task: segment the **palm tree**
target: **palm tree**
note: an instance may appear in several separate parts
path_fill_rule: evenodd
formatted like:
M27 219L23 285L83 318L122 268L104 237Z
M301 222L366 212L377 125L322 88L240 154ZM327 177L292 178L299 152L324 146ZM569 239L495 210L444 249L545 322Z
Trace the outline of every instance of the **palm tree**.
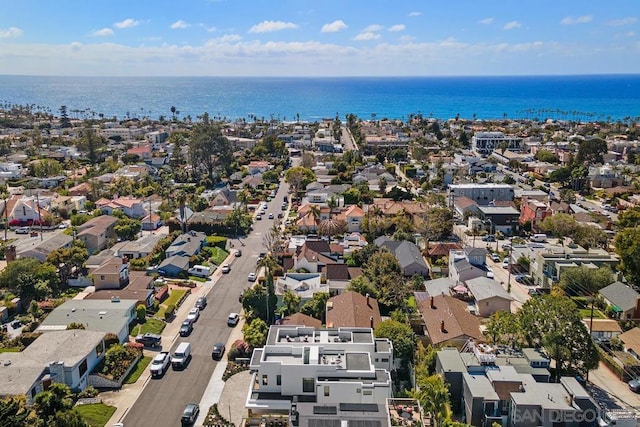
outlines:
M8 221L7 200L10 196L10 194L5 186L0 191L0 198L5 201L4 202L4 216L5 220L4 229L4 239L5 243L7 241Z
M317 224L319 219L321 216L321 210L319 206L317 205L311 205L307 214L314 218L314 220Z
M344 234L347 228L346 222L332 217L333 218L326 219L322 221L318 224L318 234L322 236L332 237L337 235Z

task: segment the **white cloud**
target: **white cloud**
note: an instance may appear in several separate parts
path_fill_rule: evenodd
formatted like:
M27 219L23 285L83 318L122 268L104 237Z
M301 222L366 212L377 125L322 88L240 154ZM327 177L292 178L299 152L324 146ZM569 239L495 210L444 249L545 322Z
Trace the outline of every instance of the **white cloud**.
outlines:
M607 24L610 26L622 26L627 25L634 24L638 21L636 17L625 17L625 18L609 21Z
M104 37L111 36L115 33L114 32L111 28L102 28L102 29L92 32L91 35L95 37Z
M404 31L406 27L405 26L404 24L398 24L391 26L388 30L388 31L393 32L397 32Z
M214 26L209 27L202 23L201 23L197 25L205 29L205 31L210 32L216 32L217 30L218 29Z
M382 30L384 27L380 25L376 24L373 24L368 26L362 30L362 33L371 32L376 32Z
M414 36L404 35L399 38L400 41L405 43L408 42L414 41L416 39Z
M338 32L348 28L348 25L343 22L345 21L340 20L336 20L331 23L326 24L322 26L321 31L321 32L325 33Z
M228 34L216 39L219 41L223 43L236 42L242 40L242 36L241 36L237 34Z
M251 27L248 33L264 33L284 30L287 29L296 29L300 26L294 23L281 21L268 21L266 20L262 22Z
M191 25L181 19L180 19L172 24L171 24L170 28L173 29L185 29L191 26Z
M131 28L139 25L140 21L130 18L128 18L122 21L118 22L117 21L114 25L115 27L120 29Z
M23 34L23 30L19 28L15 27L10 27L6 29L0 29L0 38L15 38L19 37Z
M629 38L635 37L636 33L633 31L629 31L625 33L625 37L631 37Z
M380 38L380 35L376 33L372 32L362 32L355 36L354 40L359 41L363 41L376 40Z
M590 15L583 15L585 16L580 16L576 17L568 16L562 19L560 22L563 25L567 25L584 24L588 23L592 21L592 16Z
M506 23L503 28L505 30L510 30L518 28L520 28L522 24L517 21L511 21L507 23Z
M422 12L417 11L413 11L408 14L409 17L414 17L421 16L422 14Z
M479 21L478 22L478 23L486 25L489 25L493 23L494 22L494 18L492 17L487 17L489 18L485 18Z

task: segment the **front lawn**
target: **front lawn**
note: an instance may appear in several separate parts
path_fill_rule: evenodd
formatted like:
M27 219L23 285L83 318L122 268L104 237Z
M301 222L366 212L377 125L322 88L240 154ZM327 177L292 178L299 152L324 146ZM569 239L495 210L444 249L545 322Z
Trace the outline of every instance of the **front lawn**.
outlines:
M91 427L104 427L116 410L116 407L107 405L102 403L95 404L89 404L76 406L74 409Z
M132 384L136 382L142 374L153 358L146 356L139 359L137 363L135 368L131 371L125 379L124 384Z
M183 297L187 292L187 290L172 289L168 298L161 304L159 310L154 316L159 319L164 319L164 317L166 310L170 305L174 305L177 311L178 303Z
M207 279L202 277L194 276L189 276L189 280L200 282L204 283L205 281L206 283Z
M161 334L166 325L165 321L155 318L147 318L144 323L137 323L132 329L130 334L133 336L146 333L150 333Z
M6 348L0 348L0 353L19 352L21 351L21 348L17 347L8 347Z
M589 308L583 308L578 310L581 317L582 318L590 318L591 316L591 309ZM605 319L606 317L602 312L597 309L594 309L593 316L596 319Z
M223 263L226 258L229 254L229 253L222 249L216 246L212 248L212 255L210 259L211 261L217 265L219 265Z

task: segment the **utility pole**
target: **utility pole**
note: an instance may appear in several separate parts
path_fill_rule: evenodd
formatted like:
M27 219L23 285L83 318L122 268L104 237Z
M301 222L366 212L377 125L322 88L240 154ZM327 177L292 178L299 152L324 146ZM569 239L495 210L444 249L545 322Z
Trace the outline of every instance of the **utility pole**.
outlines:
M41 213L39 202L39 192L36 192L36 207L38 214L38 218L40 226L40 240L43 241L43 229Z

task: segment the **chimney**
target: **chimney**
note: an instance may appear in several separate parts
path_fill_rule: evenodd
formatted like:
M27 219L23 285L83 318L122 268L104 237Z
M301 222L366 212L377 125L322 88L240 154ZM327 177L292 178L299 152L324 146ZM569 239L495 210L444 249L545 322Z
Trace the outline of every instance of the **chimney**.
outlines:
M374 317L372 316L370 316L370 326L373 330L374 326Z
M366 295L366 303L369 308L371 308L370 301L370 296L368 292Z
M434 298L432 295L430 298L430 308L433 309L435 308L434 302Z
M445 333L445 321L443 320L441 320L440 328L441 332Z

